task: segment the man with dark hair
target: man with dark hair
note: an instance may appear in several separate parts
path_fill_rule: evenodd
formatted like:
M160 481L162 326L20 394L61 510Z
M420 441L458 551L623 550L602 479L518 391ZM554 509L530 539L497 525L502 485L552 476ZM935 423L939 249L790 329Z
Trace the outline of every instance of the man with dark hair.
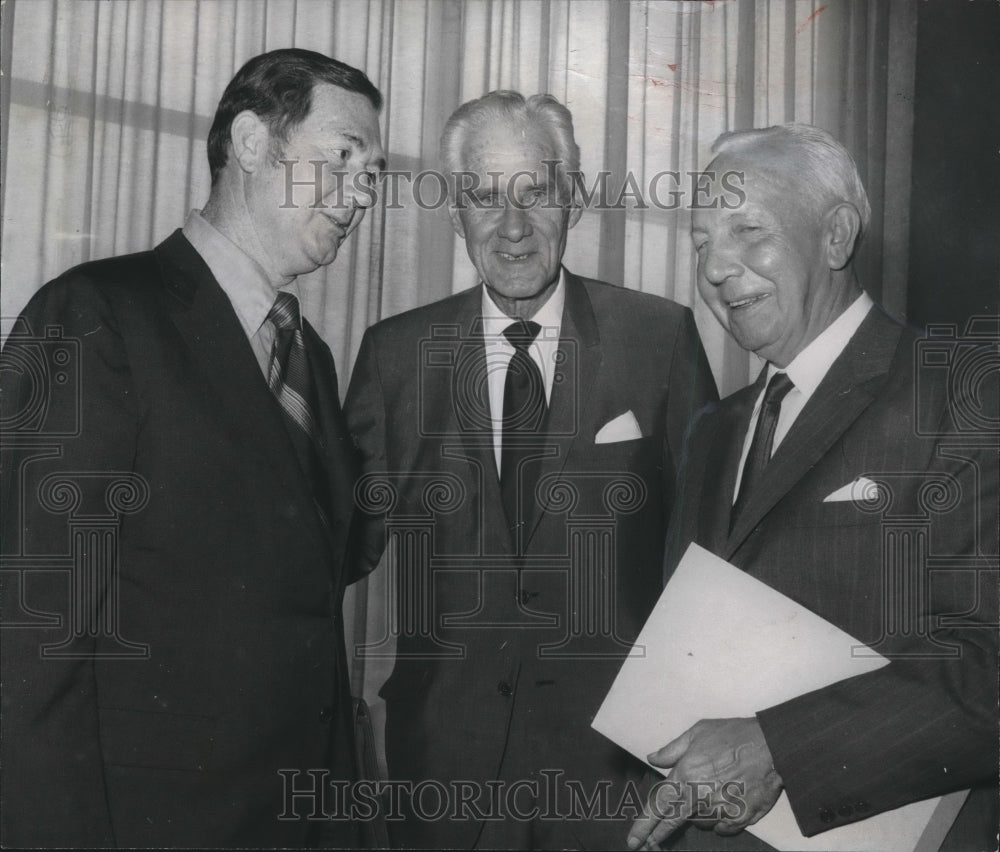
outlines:
M364 73L350 66L315 52L298 49L280 49L262 55L250 61L240 70L227 87L218 106L208 138L208 158L213 185L228 161L231 126L234 119L245 110L253 111L267 127L278 150L288 139L289 134L307 118L311 110L313 89L316 85L325 83L364 96L377 113L382 109L382 96Z
M844 147L819 127L789 125L724 134L715 144L713 197L692 213L692 236L698 259L698 288L708 307L741 347L767 360L758 380L705 413L692 427L679 482L680 501L671 522L667 548L668 577L693 541L800 603L887 658L888 664L738 718L704 719L648 757L670 775L628 837L629 848L769 850L770 846L743 831L769 813L784 792L803 836L819 835L811 848L845 848L820 834L914 802L974 787L948 835L924 836L917 848L957 850L995 848L997 821L997 424L1000 420L995 337L980 327L963 340L942 334L922 340L885 313L860 286L852 261L870 218L869 203L853 160ZM737 207L713 203L729 174L741 175L746 201ZM860 840L852 848L880 845Z
M2 579L2 841L5 846L168 847L355 845L350 823L321 824L297 817L314 809L289 797L307 785L354 778L350 703L340 608L348 576L345 563L357 461L341 415L333 356L312 327L302 319L292 287L296 277L332 262L370 203L369 184L383 164L378 118L381 96L361 72L308 50L280 50L252 59L237 73L223 97L209 147L214 184L204 209L152 251L83 264L44 286L27 306L3 349L3 511L7 559ZM318 160L330 165L315 183L300 178L290 205L285 191L289 165L315 169ZM54 353L49 373L30 369L46 353Z
M664 299L574 275L561 265L569 229L581 219L570 176L580 162L570 112L552 96L494 92L457 109L442 135L442 158L456 182L451 216L481 283L468 291L379 323L364 337L345 405L349 424L363 451L366 476L357 490L371 521L366 537L370 562L387 552L399 625L396 667L381 692L387 707L387 757L390 780L399 783L406 820L389 824L396 845L422 848L605 849L621 843L629 815L641 806L642 764L589 728L591 720L660 591L663 539L683 433L691 415L717 394L690 310Z

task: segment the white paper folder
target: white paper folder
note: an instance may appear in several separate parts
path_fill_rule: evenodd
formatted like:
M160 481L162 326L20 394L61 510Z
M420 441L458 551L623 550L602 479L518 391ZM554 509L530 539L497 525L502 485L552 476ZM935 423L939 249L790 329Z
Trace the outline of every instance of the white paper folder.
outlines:
M669 582L635 643L645 652L628 657L591 725L642 761L701 719L752 716L758 711L846 678L875 670L889 662L869 649L861 656L852 651L862 643L769 586L692 543ZM930 852L939 846L969 791L912 804L807 838L800 833L785 792L764 819L746 829L779 850Z

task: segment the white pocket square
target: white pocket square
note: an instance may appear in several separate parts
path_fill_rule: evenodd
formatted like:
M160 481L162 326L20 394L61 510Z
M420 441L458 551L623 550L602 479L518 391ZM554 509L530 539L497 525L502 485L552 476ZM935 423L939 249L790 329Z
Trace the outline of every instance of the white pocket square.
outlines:
M606 423L597 433L595 437L595 444L602 444L613 443L637 439L643 437L641 430L633 412L629 410Z
M852 501L858 503L876 501L879 497L879 488L875 482L865 477L858 477L857 479L836 490L824 498L823 503Z

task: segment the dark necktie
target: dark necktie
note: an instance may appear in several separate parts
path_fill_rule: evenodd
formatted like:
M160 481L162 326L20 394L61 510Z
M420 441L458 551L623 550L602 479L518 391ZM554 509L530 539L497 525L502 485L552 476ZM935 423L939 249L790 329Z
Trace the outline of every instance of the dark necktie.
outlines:
M287 431L292 440L300 466L309 480L315 498L321 510L324 522L329 511L329 488L319 449L319 434L314 404L315 394L302 332L298 301L293 295L284 292L278 294L267 318L272 322L276 329L268 378L268 385L281 406Z
M513 528L527 517L526 507L531 505L529 500L535 485L522 466L524 459L538 453L538 437L542 432L547 407L544 383L539 369L527 350L541 329L538 323L518 319L502 332L515 350L507 368L504 388L502 429L500 478L502 498L509 524Z
M776 373L770 380L766 388L755 431L744 467L737 498L732 508L730 528L732 529L749 496L757 486L764 471L771 458L776 427L783 399L794 386L792 382L785 373Z

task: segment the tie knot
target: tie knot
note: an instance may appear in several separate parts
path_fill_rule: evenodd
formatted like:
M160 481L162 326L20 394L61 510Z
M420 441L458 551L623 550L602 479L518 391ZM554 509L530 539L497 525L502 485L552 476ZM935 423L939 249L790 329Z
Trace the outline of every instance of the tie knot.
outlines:
M768 407L775 406L780 406L785 396L794 388L794 384L786 373L781 372L775 374L770 380L767 386L764 397L763 405Z
M279 292L271 309L268 314L267 319L271 321L279 331L292 331L299 330L301 326L298 301L294 295L284 292Z
M526 321L522 319L516 320L502 332L510 344L517 350L526 351L537 336L541 328L539 324L533 321Z

